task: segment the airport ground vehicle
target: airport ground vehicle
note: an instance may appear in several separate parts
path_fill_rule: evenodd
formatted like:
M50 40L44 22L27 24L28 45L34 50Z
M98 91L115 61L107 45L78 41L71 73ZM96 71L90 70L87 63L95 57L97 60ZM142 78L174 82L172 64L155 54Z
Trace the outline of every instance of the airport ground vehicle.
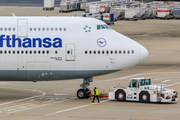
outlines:
M128 87L125 88L115 87L111 89L114 91L110 92L109 93L109 99L112 100L117 99L115 100L122 101L127 101L125 100L132 101L138 101L146 103L151 102L167 102L178 101L178 99L177 94L178 94L175 90L171 89L164 88L162 85L153 85L151 82L151 78L149 77L145 77L141 78L133 78L131 79Z

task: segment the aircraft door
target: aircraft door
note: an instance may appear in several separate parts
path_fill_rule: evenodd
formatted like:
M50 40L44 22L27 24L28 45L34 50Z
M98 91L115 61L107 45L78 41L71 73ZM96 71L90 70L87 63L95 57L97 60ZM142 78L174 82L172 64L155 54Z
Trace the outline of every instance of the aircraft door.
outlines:
M17 23L18 28L17 29L17 33L18 37L27 37L28 35L28 20L26 19L18 19L18 25Z
M67 44L66 45L66 61L75 61L75 44L71 43Z

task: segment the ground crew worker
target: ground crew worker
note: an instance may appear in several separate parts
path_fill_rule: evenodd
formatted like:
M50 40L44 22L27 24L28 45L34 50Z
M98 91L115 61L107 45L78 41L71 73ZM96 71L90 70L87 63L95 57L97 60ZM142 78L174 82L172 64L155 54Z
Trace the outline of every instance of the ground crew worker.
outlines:
M99 104L99 96L98 98L99 93L97 88L95 86L93 93L93 95L94 97L92 102L94 102L95 98L96 97L98 101Z

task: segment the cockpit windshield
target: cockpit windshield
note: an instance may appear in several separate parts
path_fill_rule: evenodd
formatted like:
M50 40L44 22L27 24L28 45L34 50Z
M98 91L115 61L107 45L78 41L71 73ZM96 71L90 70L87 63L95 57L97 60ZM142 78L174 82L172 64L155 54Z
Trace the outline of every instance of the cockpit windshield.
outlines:
M97 30L104 29L113 29L106 24L102 24L104 25L97 25Z

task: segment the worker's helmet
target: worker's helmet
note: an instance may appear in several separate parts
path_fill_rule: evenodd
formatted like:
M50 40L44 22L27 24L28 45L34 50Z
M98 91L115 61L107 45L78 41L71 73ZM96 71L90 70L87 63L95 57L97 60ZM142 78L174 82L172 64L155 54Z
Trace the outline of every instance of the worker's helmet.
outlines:
M96 86L95 89L97 89Z

